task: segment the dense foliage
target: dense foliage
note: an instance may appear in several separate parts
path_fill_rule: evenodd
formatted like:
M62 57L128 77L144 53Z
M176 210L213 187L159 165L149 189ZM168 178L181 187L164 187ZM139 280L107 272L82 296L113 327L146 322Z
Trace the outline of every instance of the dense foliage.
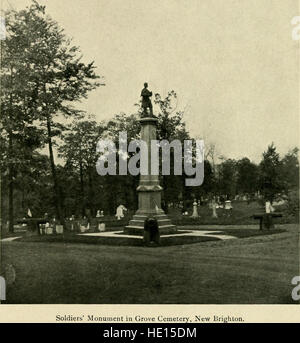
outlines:
M11 10L5 13L7 38L1 42L1 114L0 118L1 196L1 221L10 221L10 230L13 231L13 222L16 218L25 217L29 208L35 217L43 216L45 212L57 216L63 223L65 216L93 214L100 208L107 214L114 214L117 206L121 203L133 212L137 207L137 194L138 176L127 175L105 176L98 175L95 167L97 159L96 146L99 139L111 139L118 146L119 131L127 131L127 143L139 137L140 128L139 117L140 108L134 113L129 114L119 113L107 122L97 122L93 116L88 116L75 106L75 102L86 97L90 91L104 84L99 81L93 63L82 63L78 46L74 47L56 22L45 14L45 7L33 1L32 5L24 10L18 11ZM278 194L289 194L299 187L298 149L294 148L281 158L272 143L263 154L261 162L256 165L246 157L236 160L215 156L215 147L213 144L208 147L204 164L205 176L203 185L196 187L185 187L186 175L177 175L161 176L161 183L163 187L163 205L181 203L186 207L195 199L205 199L217 195L232 198L239 194L253 196L259 191L264 198L275 199ZM155 93L154 103L157 108L156 114L158 118L158 139L179 140L191 139L184 122L184 112L177 109L177 93L172 90L164 97ZM294 199L290 200L292 213L298 207ZM171 171L174 164L174 154L171 149ZM44 152L47 145L48 157ZM58 156L60 163L54 163ZM127 160L133 153L128 153Z

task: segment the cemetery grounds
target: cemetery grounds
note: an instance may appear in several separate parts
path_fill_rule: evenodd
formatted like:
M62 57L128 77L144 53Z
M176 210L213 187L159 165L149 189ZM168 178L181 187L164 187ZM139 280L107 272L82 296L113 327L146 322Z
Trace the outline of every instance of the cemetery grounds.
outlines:
M185 232L191 230L218 231L222 235L234 236L234 239L200 238L192 242L177 237L175 241L162 237L162 245L158 247L146 247L141 245L140 240L125 238L108 238L101 241L101 237L66 234L52 237L26 236L13 240L2 239L2 264L7 282L7 299L4 303L23 304L159 304L295 304L291 297L291 280L295 275L299 275L299 231L297 223L277 224L275 230L262 232L258 230L258 223L251 224L211 225L187 225L181 228ZM13 235L20 237L19 233Z

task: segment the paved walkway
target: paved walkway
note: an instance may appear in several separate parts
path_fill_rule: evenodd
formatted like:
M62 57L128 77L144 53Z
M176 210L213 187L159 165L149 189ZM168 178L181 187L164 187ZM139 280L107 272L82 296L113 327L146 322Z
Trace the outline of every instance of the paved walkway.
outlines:
M1 242L10 242L23 237L19 236L17 237L10 237L2 239Z
M238 237L230 236L231 235L218 234L223 231L199 231L193 230L186 232L186 230L178 230L178 232L182 232L182 233L163 235L161 236L162 240L165 237L187 236L199 237L202 236L209 237L213 237L222 240L232 239L236 239ZM121 234L124 232L122 231L113 231L109 232L86 233L84 233L78 235L86 236L107 237L120 238L122 237L126 238L143 239L143 236Z
M197 237L211 237L216 238L222 240L234 239L238 238L233 236L222 234L218 234L224 231L222 231L190 230L177 230L178 233L172 234L162 235L161 238L168 237L188 236ZM107 231L105 232L86 233L78 234L79 235L84 236L103 237L122 238L143 239L143 236L123 234L123 231ZM17 237L10 237L2 239L1 242L10 242L23 237L19 236Z

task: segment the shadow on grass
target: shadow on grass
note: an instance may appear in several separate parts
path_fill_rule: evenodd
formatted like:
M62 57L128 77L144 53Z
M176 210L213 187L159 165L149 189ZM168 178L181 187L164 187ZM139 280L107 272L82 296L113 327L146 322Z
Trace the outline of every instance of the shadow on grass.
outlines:
M17 240L24 242L38 242L61 243L75 243L107 245L118 246L144 246L143 240L135 238L122 237L122 235L114 237L87 236L70 233L65 233L61 235L45 235L41 236L37 235L25 236ZM160 246L168 246L190 244L211 241L219 241L218 237L204 236L181 236L165 237L161 236ZM260 231L262 230L244 229L227 229L226 231L220 230L216 233L212 233L215 235L227 235L239 238L243 238L257 236L271 235L279 233L286 232L286 230L281 229Z
M288 230L282 229L265 230L241 229L226 229L226 231L215 233L215 235L228 235L233 236L239 238L244 238L258 236L260 236L271 235L285 232Z
M25 236L17 241L30 242L38 242L61 243L72 243L95 244L103 245L124 246L144 246L142 239L131 238L117 237L82 236L71 234L62 234L64 235L34 236ZM215 241L219 238L209 237L198 237L184 236L180 237L176 236L174 237L162 237L161 241L160 246L167 246L188 244L209 241Z

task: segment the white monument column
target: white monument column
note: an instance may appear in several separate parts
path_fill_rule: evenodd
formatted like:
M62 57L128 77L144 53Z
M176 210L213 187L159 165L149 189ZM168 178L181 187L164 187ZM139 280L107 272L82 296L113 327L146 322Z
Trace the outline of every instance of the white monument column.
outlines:
M156 218L158 222L160 232L172 232L176 230L175 225L172 225L170 220L161 208L161 196L162 188L159 183L159 175L151 175L151 141L156 140L157 118L155 117L145 117L140 119L141 127L141 139L146 142L148 149L148 175L140 175L139 187L137 187L138 195L138 209L133 218L125 228L124 232L138 233L143 234L144 223L148 216L152 216Z

